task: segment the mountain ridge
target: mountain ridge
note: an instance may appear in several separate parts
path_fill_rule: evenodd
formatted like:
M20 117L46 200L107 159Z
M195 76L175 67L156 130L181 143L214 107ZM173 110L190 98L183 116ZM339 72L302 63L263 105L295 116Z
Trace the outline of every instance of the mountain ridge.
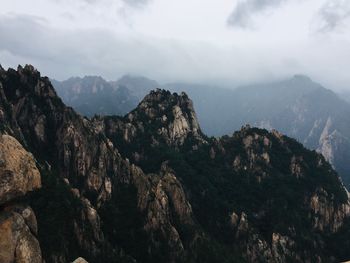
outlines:
M204 131L210 135L218 136L231 133L247 123L251 125L271 130L276 129L300 141L307 147L321 152L337 170L348 187L350 183L350 142L350 127L348 117L350 113L350 105L340 98L333 92L323 87L306 76L298 74L289 79L276 82L257 84L241 87L234 90L215 88L210 86L183 84L168 84L162 86L174 92L185 90L189 93L195 104L199 121ZM142 100L145 90L150 90L151 84L143 85L138 81L138 86L141 92L138 98L134 100L133 104L128 106L130 111L132 106L136 107L138 102ZM153 81L148 82L156 86ZM101 113L97 109L94 113ZM126 112L119 112L121 116ZM128 77L125 81L133 78Z

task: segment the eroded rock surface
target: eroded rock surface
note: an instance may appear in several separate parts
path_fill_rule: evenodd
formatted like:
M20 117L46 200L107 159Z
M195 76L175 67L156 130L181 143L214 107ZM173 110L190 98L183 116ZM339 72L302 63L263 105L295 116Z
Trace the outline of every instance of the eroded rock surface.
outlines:
M37 189L41 186L41 180L39 171L36 166L33 156L25 150L21 144L13 137L5 134L0 135L0 205L14 199L23 196L28 192Z
M41 187L41 177L32 154L28 153L16 139L8 135L2 134L0 137L0 156L1 160L0 175L0 200L1 204L0 213L0 262L5 263L41 263L42 259L40 246L37 239L38 229L36 218L32 209L28 206L18 204L17 199L32 191Z

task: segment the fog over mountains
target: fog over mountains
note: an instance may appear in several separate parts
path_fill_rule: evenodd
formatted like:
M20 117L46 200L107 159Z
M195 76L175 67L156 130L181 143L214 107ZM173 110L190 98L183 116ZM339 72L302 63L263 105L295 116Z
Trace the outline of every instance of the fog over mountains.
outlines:
M347 186L350 182L350 104L334 92L323 87L306 76L296 75L288 79L276 82L257 84L231 89L220 88L211 86L181 83L176 83L161 85L153 80L142 77L125 76L115 82L109 82L99 77L72 78L62 82L53 81L56 90L66 103L74 108L83 115L91 116L95 114L110 115L124 115L135 107L150 90L161 87L179 93L184 91L193 99L196 112L203 131L212 136L219 136L232 133L246 124L271 130L275 129L295 138L309 148L322 153L325 157L336 169L343 179Z

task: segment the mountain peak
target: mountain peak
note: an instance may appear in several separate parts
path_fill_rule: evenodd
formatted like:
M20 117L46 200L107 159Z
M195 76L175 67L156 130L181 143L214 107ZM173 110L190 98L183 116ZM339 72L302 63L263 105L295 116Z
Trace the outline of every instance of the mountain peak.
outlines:
M156 83L157 82L151 79L149 79L143 76L128 74L126 74L121 77L120 77L118 81L120 82L127 81L127 82L134 81L143 81L152 82Z
M57 98L56 93L49 80L47 77L41 77L40 72L33 66L28 64L23 67L20 64L17 69L9 68L8 67L8 71L4 70L0 76L0 80L4 86L12 87L4 90L4 91L8 97L15 100L20 99L26 97L35 97L43 99L47 97L53 97Z
M30 73L28 72L33 73L39 73L37 69L32 65L31 64L27 64L23 67L20 65L18 65L17 70L19 72L24 71Z
M39 71L32 65L31 64L27 64L23 67L20 65L18 65L17 70L9 68L8 72L9 71L13 71L13 73L18 74L22 79L22 81L30 80L33 81L39 81L41 77L41 75Z
M105 131L106 135L112 140L115 145L132 145L126 148L120 147L121 152L124 154L131 153L133 162L138 163L143 158L137 146L147 144L150 151L154 148L162 146L166 147L171 146L177 148L186 145L191 150L197 149L199 145L206 144L207 141L200 128L192 102L188 97L186 93L177 94L163 89L157 89L151 91L140 103L137 108L132 111L124 117L111 116L101 117L96 117L94 120L96 126Z
M124 86L130 90L130 92L140 100L152 90L160 87L160 85L155 81L142 76L125 75L120 78L120 79L116 81L111 83L117 87Z
M159 103L163 106L168 106L177 104L189 108L189 110L194 111L192 102L189 98L187 94L185 92L181 92L180 94L176 93L172 93L168 90L158 88L154 90L151 90L149 94L145 96L145 97L138 106L142 108L147 107L155 103Z
M146 115L151 120L161 123L160 129L158 133L169 137L171 144L183 144L186 138L187 138L191 135L198 139L203 136L194 109L192 100L183 92L179 94L162 89L157 89L150 92L141 102L135 111Z

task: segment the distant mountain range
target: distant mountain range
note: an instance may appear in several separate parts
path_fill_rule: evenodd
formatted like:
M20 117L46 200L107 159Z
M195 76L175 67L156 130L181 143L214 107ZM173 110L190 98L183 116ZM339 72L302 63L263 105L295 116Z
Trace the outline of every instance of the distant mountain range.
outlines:
M347 186L350 184L350 104L345 101L346 95L339 96L303 75L297 75L289 79L277 82L251 85L234 89L227 89L210 86L181 83L164 84L162 87L174 92L186 91L192 99L202 128L208 135L217 136L231 133L246 124L271 130L276 129L296 139L309 148L316 150L324 155L327 160L334 166ZM64 102L71 106L83 115L90 116L95 114L108 115L124 115L135 107L149 91L161 87L156 81L141 77L125 76L114 82L108 82L99 77L71 78L63 82L53 81L54 86Z
M139 102L149 91L160 87L158 83L143 77L132 77L127 75L116 81L111 81L109 82L98 76L87 76L83 78L74 77L61 82L52 79L52 83L60 96L66 104L71 106L83 115L92 116L96 114L109 115L117 114L118 115L124 115L136 107Z

